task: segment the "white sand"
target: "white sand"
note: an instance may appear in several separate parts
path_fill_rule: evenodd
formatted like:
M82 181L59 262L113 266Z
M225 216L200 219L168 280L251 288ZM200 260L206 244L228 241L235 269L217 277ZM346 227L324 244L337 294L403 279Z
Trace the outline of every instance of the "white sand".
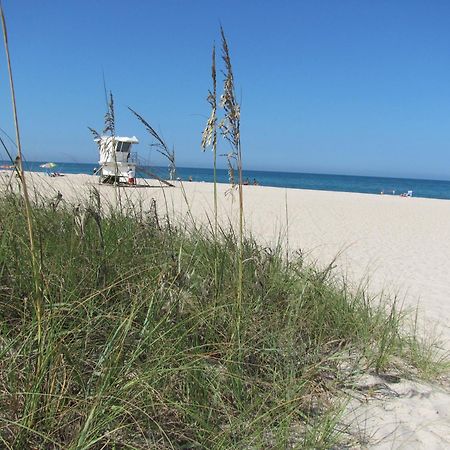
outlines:
M425 322L423 332L441 335L444 348L450 351L450 201L390 196L287 189L252 186L244 186L246 229L257 237L260 242L272 245L281 238L284 244L288 243L291 250L298 249L322 265L328 264L337 256L336 273L344 274L354 285L368 281L370 292L378 294L383 291L398 298L406 307L417 307ZM372 440L371 448L377 443L377 448L450 448L450 394L442 389L408 382L389 386L401 396L391 401L375 401L354 413ZM122 203L142 201L144 208L148 208L153 197L156 201L160 212L168 208L171 214L185 218L189 208L196 222L207 223L207 217L213 217L213 185L209 183L183 183L187 203L179 183L176 188L160 188L158 182L152 181L153 188L121 188ZM116 200L116 190L109 186L99 186L95 177L84 175L72 175L56 178L33 174L33 183L49 196L53 195L59 190L67 201L73 202L85 195L93 184L98 187L102 197L113 204ZM218 185L221 222L229 219L235 222L237 215L237 195L225 195L228 185ZM0 180L5 180L7 175L4 171Z

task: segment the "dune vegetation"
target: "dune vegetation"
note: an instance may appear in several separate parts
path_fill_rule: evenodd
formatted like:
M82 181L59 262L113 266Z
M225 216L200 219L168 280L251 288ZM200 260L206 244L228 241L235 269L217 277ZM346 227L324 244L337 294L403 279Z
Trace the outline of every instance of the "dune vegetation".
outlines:
M0 393L0 442L6 448L284 448L294 443L301 448L328 448L344 437L338 423L345 400L338 392L352 387L353 380L364 371L383 372L393 367L392 362L409 354L415 340L400 333L401 316L393 307L373 306L364 292L351 292L341 283L334 282L330 270L318 270L299 259L287 261L283 250L263 248L252 239L244 238L242 244L232 229L220 229L217 236L210 230L186 230L153 212L135 209L133 215L102 208L96 195L78 210L68 206L33 206L32 211L39 279L35 279L22 200L13 195L4 195L0 202ZM237 283L242 265L242 285ZM241 303L236 301L241 288Z

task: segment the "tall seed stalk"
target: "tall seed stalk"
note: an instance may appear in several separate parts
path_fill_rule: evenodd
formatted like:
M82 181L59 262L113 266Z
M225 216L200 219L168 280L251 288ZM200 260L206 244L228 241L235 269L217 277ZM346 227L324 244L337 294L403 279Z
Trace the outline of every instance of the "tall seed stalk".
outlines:
M11 64L9 50L6 23L3 8L0 3L0 10L2 25L4 43L8 69L14 122L16 135L17 157L15 161L19 176L22 185L24 200L30 246L30 250L33 270L38 268L35 251L33 228L31 208L25 176L23 168L23 160L18 117L16 104L14 84Z
M242 311L243 271L243 244L244 222L243 184L242 167L242 159L240 133L240 107L235 94L234 79L230 54L228 45L222 26L220 29L222 41L222 59L225 65L225 71L224 90L221 96L220 105L224 110L224 116L219 124L219 128L223 137L230 143L231 150L227 157L232 178L230 181L234 184L234 173L233 160L235 160L237 165L238 177L239 206L239 244L238 267L237 306L237 323L236 330L238 342L240 345L240 324Z
M211 107L211 112L202 135L201 147L204 152L208 147L212 147L213 157L213 172L214 194L214 246L215 250L214 267L215 297L216 299L219 287L218 272L218 221L217 176L217 83L216 64L215 45L213 45L212 54L211 76L212 78L212 90L208 91L207 101Z
M169 177L172 182L176 177L176 171L175 152L174 148L170 149L165 142L159 135L156 131L142 116L130 107L127 107L132 113L144 126L147 131L154 140L151 146L156 148L156 151L162 155L168 160L169 164L168 168L169 170Z
M109 101L107 101L107 110L104 117L104 127L103 134L109 133L111 140L111 146L113 154L115 166L115 173L117 177L118 172L118 168L115 141L116 132L115 123L115 117L114 100L112 92L110 90L109 95ZM114 183L116 188L116 199L118 203L120 210L122 210L122 206L119 179L117 183Z
M41 379L43 364L44 341L43 330L43 296L41 280L41 273L34 240L33 220L29 195L23 167L23 159L17 110L13 77L9 49L6 22L2 5L0 3L0 11L6 57L8 69L13 113L16 137L17 155L15 162L15 168L19 176L23 193L25 214L29 239L33 281L34 286L33 305L36 320L37 330L37 341L38 351L35 369L35 375L36 379ZM33 393L25 405L24 418L24 427L30 427L33 423L37 406L38 398L33 389L31 389Z
M212 64L211 68L212 86L212 92L210 89L208 92L207 100L211 107L211 112L202 135L201 146L204 152L208 147L212 147L213 157L213 170L214 192L214 229L215 239L217 239L218 221L217 185L217 84L216 67L215 44L212 51Z
M100 151L102 144L102 135L108 134L110 137L111 149L114 161L115 167L115 178L118 174L118 167L116 151L115 144L116 129L115 124L115 115L114 100L113 95L111 90L109 93L109 100L105 86L105 94L106 112L104 116L104 128L101 136L94 128L88 127L89 131L93 134L94 140L98 138L98 150ZM122 210L122 206L120 188L119 183L114 183L115 188L116 202L119 206L120 210Z

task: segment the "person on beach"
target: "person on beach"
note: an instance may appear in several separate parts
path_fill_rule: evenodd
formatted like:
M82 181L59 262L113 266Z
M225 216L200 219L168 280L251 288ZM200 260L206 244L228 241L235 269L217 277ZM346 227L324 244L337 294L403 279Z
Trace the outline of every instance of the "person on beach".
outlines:
M134 185L135 183L135 179L133 175L133 170L130 168L127 173L128 179L128 184L130 185Z
M20 156L16 156L15 160L14 161L14 168L16 172L16 176L19 177L20 177L20 161Z

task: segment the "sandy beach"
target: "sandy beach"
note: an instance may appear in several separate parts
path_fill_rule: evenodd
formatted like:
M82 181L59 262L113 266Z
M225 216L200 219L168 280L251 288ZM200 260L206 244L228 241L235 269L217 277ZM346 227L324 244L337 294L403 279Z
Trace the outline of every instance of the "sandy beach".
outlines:
M441 336L446 347L450 349L450 270L448 263L450 258L450 201L396 196L290 189L255 186L244 186L245 225L247 232L253 234L262 244L272 246L279 242L288 246L292 253L299 251L306 257L322 266L334 263L336 276L341 276L354 285L367 284L371 293L388 295L406 308L418 308L420 314L428 323L427 331ZM49 198L61 192L65 201L72 203L83 202L92 186L98 188L105 205L118 203L119 199L123 205L134 203L148 209L154 198L161 216L167 212L174 218L188 224L194 219L197 224L207 225L213 216L213 187L212 183L186 182L175 182L176 188L162 188L156 180L148 180L148 185L140 188L121 187L118 198L115 188L107 185L99 185L96 177L79 174L52 178L35 172L29 179L36 190ZM222 224L237 221L237 193L231 194L229 185L218 184L220 220ZM3 172L1 181L4 186L8 172Z
M450 201L394 196L300 190L253 186L244 186L245 224L247 232L253 234L263 245L275 245L279 241L292 252L299 251L309 260L323 266L334 262L336 276L344 278L355 287L363 283L374 296L382 294L395 298L406 308L418 308L421 319L421 334L441 337L443 349L450 350L450 226ZM450 444L450 420L447 406L450 402L450 396L444 387L421 385L411 381L389 385L399 396L388 401L376 400L364 406L351 404L349 411L365 430L375 448L447 448ZM193 217L197 224L207 224L213 216L213 185L209 183L177 182L175 188L163 188L153 179L149 187L120 189L121 204L140 203L147 210L154 199L161 215L168 211L171 216L186 223ZM97 187L104 202L113 204L119 201L117 190L110 186L99 186L96 178L88 175L68 175L53 178L40 174L26 174L35 189L49 198L61 191L64 201L74 203L82 201L93 186ZM234 222L237 217L237 195L228 194L229 185L218 185L218 194L221 223ZM3 190L10 173L2 171L0 181Z

